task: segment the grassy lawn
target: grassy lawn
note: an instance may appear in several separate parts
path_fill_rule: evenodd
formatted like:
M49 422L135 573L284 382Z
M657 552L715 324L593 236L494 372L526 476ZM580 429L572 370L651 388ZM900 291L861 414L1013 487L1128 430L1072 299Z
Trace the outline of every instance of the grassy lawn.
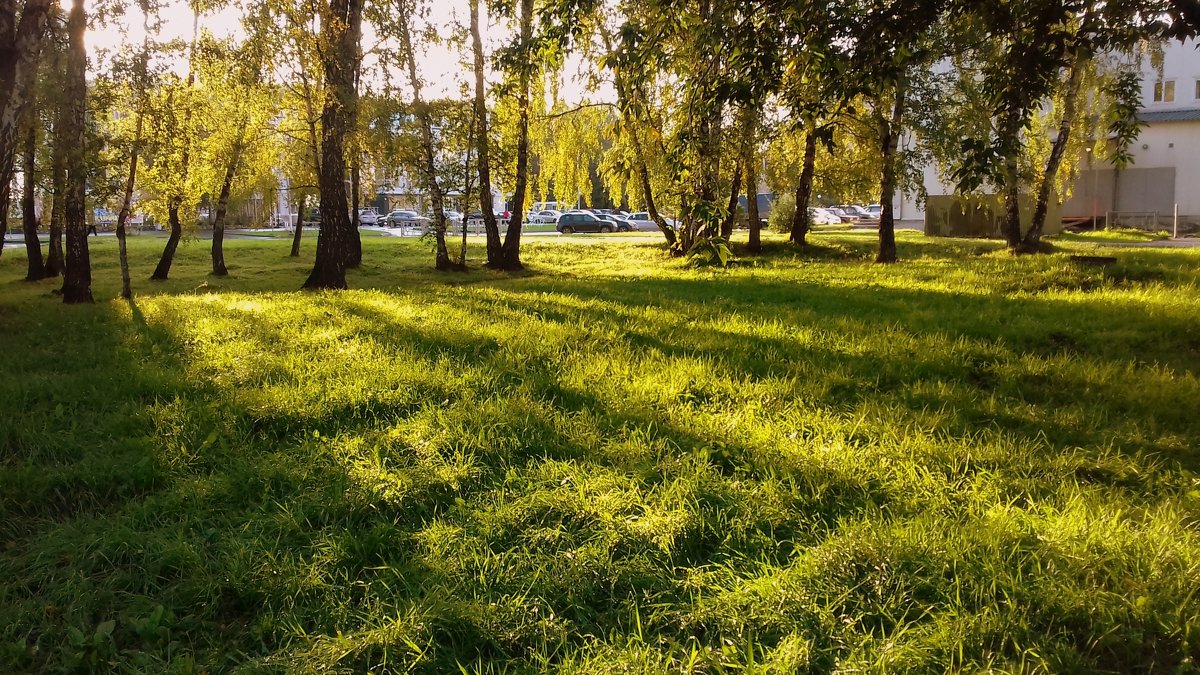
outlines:
M1065 242L1085 242L1101 244L1106 243L1140 243L1168 239L1172 236L1169 230L1152 231L1133 229L1118 228L1101 230L1076 232L1064 231L1050 237L1051 240Z
M653 237L534 237L525 241L526 274L434 274L428 245L412 239L369 238L349 293L301 293L316 242L306 234L303 258L287 258L288 241L228 241L229 279L208 278L207 241L184 244L170 282L147 282L162 240L132 240L136 301L119 301L114 239L92 240L97 305L65 308L51 292L56 282L24 283L22 250L8 246L0 262L0 673L543 672L1196 672L1200 648L1200 251L1109 248L1067 242L1065 251L1107 251L1121 259L1113 268L1075 267L1065 253L1013 259L994 242L933 240L902 232L898 266L871 265L872 233L820 233L806 252L771 238L764 259L729 271L695 270L662 256Z

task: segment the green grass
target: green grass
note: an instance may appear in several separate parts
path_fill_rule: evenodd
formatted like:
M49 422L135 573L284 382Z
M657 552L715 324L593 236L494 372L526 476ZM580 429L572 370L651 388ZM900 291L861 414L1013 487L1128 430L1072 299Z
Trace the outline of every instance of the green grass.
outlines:
M1063 231L1049 238L1053 240L1074 242L1109 243L1138 243L1165 240L1171 238L1171 233L1165 230L1152 232L1144 230L1125 228L1075 232Z
M306 237L303 259L289 259L287 241L229 241L226 255L233 277L209 278L205 241L182 245L171 282L147 282L162 240L132 240L136 301L119 301L113 239L93 240L97 305L65 308L52 293L56 282L24 283L22 251L6 248L0 267L0 672L422 672L607 673L714 672L1195 672L1200 642L1200 251L1111 249L1119 264L1103 269L1073 266L1066 253L1011 258L994 242L933 240L902 232L900 265L872 265L872 233L814 234L814 247L799 252L772 238L763 259L729 271L695 270L662 255L651 236L527 239L525 274L434 274L427 244L392 238L369 239L348 293L297 293L311 260L314 237Z

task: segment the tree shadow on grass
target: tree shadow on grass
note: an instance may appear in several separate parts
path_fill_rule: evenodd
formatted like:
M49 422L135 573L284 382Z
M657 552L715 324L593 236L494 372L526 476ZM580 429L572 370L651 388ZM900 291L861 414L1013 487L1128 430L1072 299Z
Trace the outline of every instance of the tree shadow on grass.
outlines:
M669 362L698 358L712 363L718 376L735 382L798 378L826 385L806 393L817 405L848 412L874 402L910 409L914 415L933 409L954 414L942 415L938 430L960 438L993 429L1055 452L1082 446L1103 454L1114 447L1127 454L1153 456L1194 469L1198 459L1184 441L1195 433L1195 419L1171 400L1187 400L1192 377L1146 366L1132 370L1120 347L1093 341L1082 330L1078 339L1060 331L1062 324L1124 330L1142 320L1139 308L1101 301L1096 304L1025 298L1009 300L881 289L863 290L880 325L863 322L861 307L848 314L834 309L843 297L835 290L814 286L774 288L758 281L774 297L771 308L787 307L786 294L797 298L794 322L777 312L760 314L766 333L772 322L790 323L799 331L794 337L766 336L741 319L762 311L757 306L724 301L739 291L729 284L680 283L688 300L674 300L653 282L632 281L606 285L553 283L555 294L529 290L493 293L467 311L483 316L496 312L578 329L578 342L592 341L602 348L603 336L615 334L636 353L656 355ZM987 311L997 316L997 323L1020 322L1008 329L1010 339L999 339L976 318ZM931 306L949 325L921 321L914 325L899 309L929 316ZM1137 418L1137 425L1114 426L1105 419ZM1186 337L1186 321L1180 321L1175 338ZM725 310L736 329L721 325ZM1186 353L1173 355L1190 367Z
M419 611L428 626L417 634L440 669L460 658L520 658L550 638L535 624L498 625L477 604L482 598L505 609L544 575L547 586L531 594L535 602L572 622L572 632L555 638L578 645L578 634L603 634L619 624L646 593L673 597L672 565L717 563L783 537L788 547L873 503L871 493L851 484L826 490L822 517L761 523L723 487L722 474L742 470L710 451L707 438L644 416L609 413L601 399L559 384L557 370L547 369L536 380L498 384L498 394L521 387L531 398L515 412L501 401L438 403L366 416L336 406L328 419L311 419L308 429L247 424L262 415L241 409L237 393L194 374L193 334L178 315L144 312L135 305L129 318L113 317L114 328L128 320L135 346L118 363L129 372L114 373L126 382L145 369L155 380L168 370L176 378L142 419L152 461L160 474L154 490L126 497L114 511L80 511L43 539L14 545L10 570L34 585L12 597L24 616L33 616L44 597L67 608L69 616L41 623L34 643L51 655L65 640L66 625L88 631L114 613L142 620L160 603L188 628L196 659L210 664L225 649L252 659L287 653L341 632L353 633L364 624L337 613L360 602L381 603L396 612ZM628 518L649 515L638 501L642 481L627 477L665 472L647 488L685 479L695 482L681 517L692 522L665 545L638 531L624 532L578 493L578 482L633 500L610 513ZM497 354L482 355L467 341L386 327L378 335L417 346L408 350L435 360L451 355L485 370L504 368ZM644 431L640 441L660 449L633 463L596 455L594 446L580 439L610 437L634 429ZM425 444L391 440L387 431L415 416L442 423L447 412L459 436ZM458 563L430 549L431 526L460 526L482 548ZM111 636L123 658L166 658L167 651L123 622ZM443 475L454 452L475 458L475 471L455 482ZM52 578L64 572L85 578L91 589L68 599ZM739 518L748 543L730 539L730 524ZM373 643L349 655L365 659L382 647ZM703 447L707 451L675 468L673 463ZM576 482L545 479L560 469ZM75 548L90 551L86 562L67 553ZM256 327L264 341L282 337ZM287 637L296 628L308 637Z
M1145 368L1105 381L1055 362L1047 375L1029 365L1067 355L1113 367L1142 330L1108 346L1061 327L1138 326L1138 308L1109 301L1079 303L875 287L847 288L731 276L700 279L567 279L545 275L468 289L422 280L417 292L150 297L128 311L105 305L59 320L54 343L35 352L38 367L0 357L1 373L38 373L38 390L13 397L33 407L1 437L26 439L53 422L57 404L86 422L67 452L9 442L10 454L43 470L86 477L41 505L42 488L29 489L1 563L6 576L23 580L3 597L30 633L3 632L7 642L24 641L14 671L69 666L93 653L70 645L68 625L89 634L110 617L118 621L108 658L150 669L190 657L212 669L320 667L366 670L386 661L444 673L457 663L536 662L632 630L629 617L644 610L647 636L720 648L721 635L686 622L693 600L689 574L741 574L746 566L787 563L861 518L904 519L925 506L886 465L902 451L878 447L886 422L849 424L835 462L820 446L784 453L740 426L698 422L755 405L765 424L804 424L792 412L842 420L894 412L902 424L938 402L958 409L943 425L948 455L922 457L948 493L975 473L1018 484L1032 472L999 456L969 462L949 455L995 422L1001 436L1052 454L1073 442L1097 451L1115 436L1130 454L1138 448L1110 423L1097 431L1034 415L1064 390L1094 387L1078 404L1109 418L1141 414L1163 430L1188 437L1196 422L1138 405L1139 390L1123 391ZM1129 475L1096 470L1081 477L1049 464L1023 489L1052 501L1055 479L1080 479L1110 490L1142 491L1152 503L1153 466ZM154 479L128 492L107 492L84 458L110 454L112 471L146 460ZM139 628L163 604L186 649ZM758 385L812 396L805 408L742 396ZM637 367L685 373L637 399ZM613 353L611 375L588 364ZM35 335L30 316L11 335ZM1082 641L1104 627L1076 626ZM998 420L992 400L1015 412ZM1171 333L1190 324L1162 318ZM81 508L61 508L72 490Z

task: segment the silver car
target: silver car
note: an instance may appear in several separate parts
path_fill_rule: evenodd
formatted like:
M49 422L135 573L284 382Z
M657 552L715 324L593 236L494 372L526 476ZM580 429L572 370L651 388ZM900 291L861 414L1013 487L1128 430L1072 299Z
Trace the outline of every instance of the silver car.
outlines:
M529 224L552 224L557 223L558 219L562 214L562 212L555 210L530 211L526 216L525 222Z
M360 209L358 215L358 222L362 225L378 225L382 217L374 207L369 207Z
M635 231L646 232L656 232L660 231L658 226L650 216L648 212L636 212L631 214L626 218L630 223ZM670 227L677 227L677 222L673 219L663 217Z

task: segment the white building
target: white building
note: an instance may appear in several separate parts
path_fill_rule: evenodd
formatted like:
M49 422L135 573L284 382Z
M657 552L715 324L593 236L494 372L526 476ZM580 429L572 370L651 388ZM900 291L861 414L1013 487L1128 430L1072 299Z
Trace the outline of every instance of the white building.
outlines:
M1173 41L1166 46L1161 74L1147 62L1143 69L1142 109L1138 116L1146 125L1132 147L1133 165L1118 172L1110 166L1099 166L1083 171L1072 196L1064 205L1064 217L1112 214L1115 220L1135 223L1156 217L1160 225L1169 223L1176 205L1183 221L1200 221L1200 53L1194 40L1183 43Z
M1177 204L1181 222L1200 223L1200 52L1194 39L1183 43L1174 40L1166 45L1161 75L1147 59L1143 66L1142 108L1138 117L1146 124L1132 147L1133 164L1119 172L1105 162L1094 167L1082 166L1071 196L1062 206L1063 220L1104 219L1108 217L1125 224L1142 225L1156 220L1161 227L1169 225ZM902 195L894 204L897 219L920 220L925 216L914 195ZM930 196L951 194L952 189L942 183L934 166L925 168L925 187Z

